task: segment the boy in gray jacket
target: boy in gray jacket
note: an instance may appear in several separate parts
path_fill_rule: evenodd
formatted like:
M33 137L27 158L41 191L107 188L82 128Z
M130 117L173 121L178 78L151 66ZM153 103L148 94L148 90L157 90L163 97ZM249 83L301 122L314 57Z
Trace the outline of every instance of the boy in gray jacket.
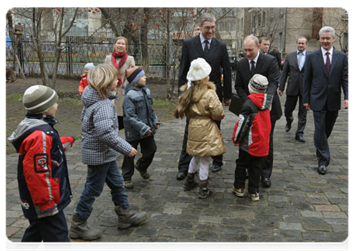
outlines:
M118 229L125 229L135 225L140 225L146 222L147 216L145 212L134 213L130 211L130 207L123 183L123 179L117 165L116 159L122 154L128 156L133 156L137 153L136 149L118 135L118 121L115 107L111 100L117 96L111 96L111 92L115 90L118 81L117 78L118 72L113 65L103 64L95 67L91 70L88 79L89 86L85 88L81 97L84 105L81 116L82 126L82 160L84 164L87 164L88 168L85 186L83 190L73 215L69 237L75 239L93 240L100 238L102 232L100 229L90 228L87 221L92 212L95 199L101 195L105 182L110 188L114 205L114 210L118 217Z
M136 149L139 143L141 147L142 156L136 163L135 167L144 179L148 179L150 176L147 170L153 160L156 150L156 146L154 138L154 135L159 127L160 123L152 107L153 101L150 90L146 86L146 78L145 73L142 69L135 66L127 70L126 71L125 76L129 83L126 87L126 92L123 107L123 119L124 123L126 140ZM124 180L124 186L127 188L133 188L133 184L131 179L134 173L134 156L125 156L122 167L122 172Z

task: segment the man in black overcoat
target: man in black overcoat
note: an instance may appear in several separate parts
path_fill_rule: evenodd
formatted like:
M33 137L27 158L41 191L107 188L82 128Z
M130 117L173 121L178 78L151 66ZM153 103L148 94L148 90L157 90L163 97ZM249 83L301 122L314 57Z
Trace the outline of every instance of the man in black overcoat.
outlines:
M216 19L211 13L204 13L201 17L199 24L199 28L200 34L184 41L182 48L182 53L179 71L179 79L178 84L179 88L188 82L186 78L188 70L189 70L191 61L198 58L203 58L208 62L212 69L209 80L215 84L217 94L221 102L223 101L227 107L230 103L232 90L231 85L231 70L229 58L226 45L221 41L215 38L215 26ZM186 144L188 136L188 118L186 123L184 139L179 161L177 179L181 180L185 178L187 174L189 165L191 158L186 152ZM216 172L221 170L222 163L222 155L213 157L213 164L212 171ZM220 128L220 121L216 121L219 128ZM223 74L223 81L220 79Z
M248 87L249 81L254 74L260 74L267 77L269 83L267 92L267 96L271 98L269 105L270 111L272 128L271 129L270 140L269 155L264 160L262 164L262 172L261 177L262 185L267 188L271 186L271 182L270 178L272 173L273 163L273 134L276 121L281 117L282 113L279 97L277 93L277 90L279 78L279 70L277 61L275 57L261 53L259 48L260 46L258 38L252 35L245 37L243 45L244 52L246 57L238 62L236 77L235 88L240 98L245 102L248 98L249 92Z

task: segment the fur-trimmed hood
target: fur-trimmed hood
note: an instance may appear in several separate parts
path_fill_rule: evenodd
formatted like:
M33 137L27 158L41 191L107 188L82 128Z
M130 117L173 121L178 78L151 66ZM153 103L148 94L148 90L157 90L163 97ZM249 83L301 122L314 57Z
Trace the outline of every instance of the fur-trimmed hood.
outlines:
M204 81L202 82L198 82L195 84L194 91L192 99L193 102L198 102L203 96L206 92L206 91L210 89L215 91L216 89L216 88L213 82L208 81ZM186 85L181 86L180 90L183 92L188 89L188 84L184 84Z

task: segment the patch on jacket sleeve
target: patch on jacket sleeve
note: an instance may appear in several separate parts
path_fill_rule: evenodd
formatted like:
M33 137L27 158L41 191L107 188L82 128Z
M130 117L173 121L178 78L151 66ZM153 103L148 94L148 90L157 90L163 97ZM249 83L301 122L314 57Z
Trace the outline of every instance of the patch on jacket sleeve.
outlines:
M35 155L34 156L34 168L36 173L42 173L49 172L48 163L48 155L46 154L37 154Z

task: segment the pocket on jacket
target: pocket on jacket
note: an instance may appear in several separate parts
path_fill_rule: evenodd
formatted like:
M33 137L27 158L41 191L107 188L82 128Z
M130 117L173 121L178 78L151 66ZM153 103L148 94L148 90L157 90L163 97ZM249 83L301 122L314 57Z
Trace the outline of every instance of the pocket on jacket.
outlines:
M139 110L144 108L145 104L144 103L144 98L141 96L136 97L134 99L134 103L135 105Z
M209 133L209 132L206 127L209 121L207 120L202 120L197 122L199 123L197 124L189 124L188 133L188 140L200 142L205 141L207 141Z

